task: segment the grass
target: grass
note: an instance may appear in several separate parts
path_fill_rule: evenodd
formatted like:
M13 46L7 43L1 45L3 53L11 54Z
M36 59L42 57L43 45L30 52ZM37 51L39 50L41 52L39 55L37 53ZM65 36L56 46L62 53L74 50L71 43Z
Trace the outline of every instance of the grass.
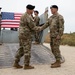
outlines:
M64 45L75 46L75 33L71 33L69 34L64 34L62 37L61 44Z
M75 33L69 33L71 34L65 33L62 37L61 41L61 45L64 45L75 46ZM49 32L45 39L45 43L50 43L50 35Z

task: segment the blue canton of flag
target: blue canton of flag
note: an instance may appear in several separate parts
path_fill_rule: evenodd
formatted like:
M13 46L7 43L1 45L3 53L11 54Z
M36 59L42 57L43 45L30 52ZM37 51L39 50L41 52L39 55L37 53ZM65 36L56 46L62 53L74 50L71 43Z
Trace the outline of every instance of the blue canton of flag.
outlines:
M2 19L7 19L14 20L14 13L7 12L3 12L1 13L2 15Z

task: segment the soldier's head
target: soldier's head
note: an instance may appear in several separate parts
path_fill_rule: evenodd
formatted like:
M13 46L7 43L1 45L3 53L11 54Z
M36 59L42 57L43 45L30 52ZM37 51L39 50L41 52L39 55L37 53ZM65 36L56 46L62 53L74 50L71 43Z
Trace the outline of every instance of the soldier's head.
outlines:
M57 5L53 5L50 7L51 11L52 14L56 14L58 10L58 6Z
M33 14L35 6L28 4L26 7L27 13L29 14Z
M36 9L34 12L35 17L36 15L37 17L39 13Z

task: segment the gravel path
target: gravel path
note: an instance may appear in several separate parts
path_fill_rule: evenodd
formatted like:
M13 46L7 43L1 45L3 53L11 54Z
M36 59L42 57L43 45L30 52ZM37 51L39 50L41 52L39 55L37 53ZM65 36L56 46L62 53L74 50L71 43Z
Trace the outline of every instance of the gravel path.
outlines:
M70 47L70 46L62 46L60 48L61 49L61 53L65 57L65 59L66 60L65 63L62 64L61 68L54 68L54 69L50 68L50 64L46 64L46 63L45 64L35 64L33 63L34 66L35 66L35 69L32 70L23 70L23 69L5 68L5 69L0 69L0 75L75 75L75 47ZM49 44L43 44L49 48ZM39 58L37 61L41 58ZM48 60L45 60L45 61L48 61ZM44 54L45 55L45 54ZM45 56L44 56L45 57Z

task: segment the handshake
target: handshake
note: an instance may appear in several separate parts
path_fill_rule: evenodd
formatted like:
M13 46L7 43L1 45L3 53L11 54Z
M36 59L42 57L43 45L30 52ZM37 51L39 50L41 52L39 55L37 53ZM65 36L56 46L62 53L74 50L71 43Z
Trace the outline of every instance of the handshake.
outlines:
M37 32L43 31L42 30L42 28L41 27L37 27L36 33Z

